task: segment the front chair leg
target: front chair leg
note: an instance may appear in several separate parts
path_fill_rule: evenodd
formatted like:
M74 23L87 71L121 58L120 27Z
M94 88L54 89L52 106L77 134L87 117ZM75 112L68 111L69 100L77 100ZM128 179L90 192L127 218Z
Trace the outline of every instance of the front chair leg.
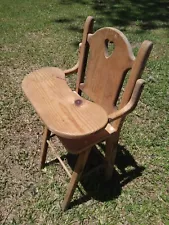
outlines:
M69 184L68 185L67 191L63 202L62 205L62 207L63 211L67 210L69 206L70 202L72 198L76 187L80 178L87 161L89 153L90 153L91 148L81 153L78 157L73 173Z
M106 161L105 176L106 180L109 180L111 178L113 173L115 160L117 151L118 139L113 137L111 137L106 140L106 146L105 157Z
M40 165L40 169L43 169L44 168L47 154L48 145L47 140L51 139L50 138L51 131L45 126L44 130L42 143L41 150L41 154Z

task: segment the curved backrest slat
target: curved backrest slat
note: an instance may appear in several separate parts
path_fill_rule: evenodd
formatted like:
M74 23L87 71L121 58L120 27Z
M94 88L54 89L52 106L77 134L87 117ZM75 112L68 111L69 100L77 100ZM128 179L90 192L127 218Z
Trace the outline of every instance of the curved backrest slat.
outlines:
M104 108L108 115L112 113L117 110L117 104L118 100L126 74L130 70L130 75L126 84L125 89L121 98L120 104L118 104L118 109L120 109L126 105L129 101L134 89L137 80L140 78L152 48L152 42L148 41L144 41L138 53L137 57L136 59L132 51L132 48L125 35L120 31L114 28L108 27L102 28L98 30L92 35L93 23L94 19L92 17L88 17L85 24L84 28L83 37L81 48L77 82L76 85L76 91L80 94L82 90L90 99ZM120 118L112 122L113 126L118 130L124 118ZM112 52L109 53L109 45L113 45Z
M90 48L90 53L87 65L86 72L86 76L84 84L80 86L85 93L95 102L102 106L106 110L108 114L114 112L116 104L121 88L123 81L128 70L131 69L134 59L135 59L130 45L123 33L116 29L107 27L108 28L103 28L97 31L93 34L88 34L88 41ZM112 45L114 45L114 49L110 55L108 55L107 51L107 45L108 41Z

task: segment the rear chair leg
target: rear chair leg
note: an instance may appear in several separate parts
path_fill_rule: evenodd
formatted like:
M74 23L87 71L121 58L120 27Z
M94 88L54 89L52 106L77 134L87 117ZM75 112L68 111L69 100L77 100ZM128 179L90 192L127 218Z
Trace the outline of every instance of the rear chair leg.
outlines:
M106 140L106 148L105 157L106 161L105 176L106 180L109 180L112 176L114 168L115 158L116 158L117 148L118 140L113 137L111 137Z
M63 211L67 210L69 206L70 202L72 198L76 187L80 178L84 168L90 152L91 148L81 153L78 157L73 173L69 184L68 185L67 191L63 202L62 205L62 207Z
M42 143L41 150L41 154L40 165L40 169L43 169L44 168L47 154L48 145L47 140L51 139L50 138L51 131L45 126L44 130Z

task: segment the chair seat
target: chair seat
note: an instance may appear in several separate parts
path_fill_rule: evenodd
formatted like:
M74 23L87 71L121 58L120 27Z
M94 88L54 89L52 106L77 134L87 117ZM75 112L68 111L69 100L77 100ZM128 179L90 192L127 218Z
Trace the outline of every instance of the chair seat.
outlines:
M105 127L108 121L108 117L107 114L102 107L81 97L77 93L72 91L67 84L65 79L65 75L63 71L57 68L53 67L47 67L35 71L27 75L23 81L22 86L24 92L31 103L32 104L42 120L49 129L58 136L72 139L76 138L80 138L91 134L96 132Z
M69 139L61 137L59 137L59 139L62 143L64 147L65 147L67 151L73 154L79 154L84 151L90 147L94 146L95 144L107 139L111 134L111 137L115 137L117 134L117 130L113 129L115 128L111 126L112 125L108 123L105 128L97 132L92 134L93 135L83 137L79 139Z

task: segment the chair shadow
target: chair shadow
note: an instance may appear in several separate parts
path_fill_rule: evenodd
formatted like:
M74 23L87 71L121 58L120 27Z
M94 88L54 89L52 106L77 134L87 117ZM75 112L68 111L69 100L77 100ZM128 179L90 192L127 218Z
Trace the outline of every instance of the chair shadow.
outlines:
M115 163L115 168L112 176L110 180L106 181L104 175L104 166L101 167L97 170L94 169L99 167L97 166L104 165L105 159L102 153L100 152L105 150L105 145L101 143L96 147L95 145L92 149L88 160L83 173L82 178L80 181L82 187L86 193L85 195L79 186L79 189L82 195L80 198L75 200L70 203L70 209L74 206L79 205L90 200L91 198L99 201L104 202L112 200L117 198L121 193L123 186L124 186L136 178L142 175L143 170L144 171L145 167L139 166L133 157L127 149L123 145L118 145L116 158ZM73 170L75 166L77 158L77 155L73 155L68 153L61 156L62 160L66 159L68 164L71 168ZM58 163L58 159L53 159L44 166L49 166ZM90 171L94 171L91 174Z
M115 169L113 175L111 179L105 182L104 173L104 167L100 167L98 171L93 169L104 163L104 157L95 145L92 150L90 155L86 166L82 178L80 182L82 186L86 193L86 194L82 195L79 199L75 200L70 204L70 208L76 205L79 205L86 202L92 198L98 201L104 202L112 200L118 198L122 191L122 187L136 178L142 175L143 170L146 169L142 166L139 166L130 153L124 146L118 144L117 154L115 164ZM73 170L76 162L77 156L68 153L66 157L69 165ZM102 143L99 147L104 150L105 147ZM88 172L93 170L92 174ZM90 174L87 176L84 175L89 173ZM133 169L127 169L128 167Z

